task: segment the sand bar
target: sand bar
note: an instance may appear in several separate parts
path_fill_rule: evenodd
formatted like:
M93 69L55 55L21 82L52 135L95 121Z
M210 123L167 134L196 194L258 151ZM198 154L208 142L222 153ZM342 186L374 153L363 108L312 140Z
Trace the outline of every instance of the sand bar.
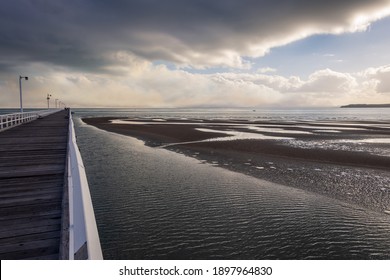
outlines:
M342 130L338 133L332 132L341 126L337 122L328 124L319 132L317 123L308 124L284 122L267 122L257 123L241 121L238 125L236 121L196 120L149 120L135 119L118 122L111 122L121 118L106 117L102 118L83 118L84 122L104 130L137 138L143 140L149 147L164 148L196 158L210 164L274 182L314 192L356 204L385 213L390 210L390 146L387 141L390 137L390 129L377 128L374 124L355 124L357 129ZM275 130L270 129L274 126Z

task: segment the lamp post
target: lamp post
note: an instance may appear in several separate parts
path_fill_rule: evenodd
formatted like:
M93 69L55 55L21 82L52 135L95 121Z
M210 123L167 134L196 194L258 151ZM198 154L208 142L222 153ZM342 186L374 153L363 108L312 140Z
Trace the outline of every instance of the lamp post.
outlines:
M49 110L50 106L50 103L49 103L51 95L52 94L47 94L47 105Z
M22 94L22 79L25 79L27 82L28 78L28 77L19 76L19 80L20 96L20 112L23 113L23 109Z
M57 108L57 103L58 99L55 99L55 108Z
M65 108L66 106L66 104L64 102L60 101L60 106Z

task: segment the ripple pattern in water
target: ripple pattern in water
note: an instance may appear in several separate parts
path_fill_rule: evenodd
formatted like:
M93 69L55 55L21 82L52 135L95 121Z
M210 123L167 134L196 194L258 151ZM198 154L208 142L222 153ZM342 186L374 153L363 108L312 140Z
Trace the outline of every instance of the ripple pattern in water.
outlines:
M201 163L195 159L185 157L166 150L146 147L139 141L132 138L105 132L86 125L80 125L80 121L76 120L79 146L84 160L89 181L104 255L105 259L372 259L390 259L390 217L329 198L285 186L278 185Z

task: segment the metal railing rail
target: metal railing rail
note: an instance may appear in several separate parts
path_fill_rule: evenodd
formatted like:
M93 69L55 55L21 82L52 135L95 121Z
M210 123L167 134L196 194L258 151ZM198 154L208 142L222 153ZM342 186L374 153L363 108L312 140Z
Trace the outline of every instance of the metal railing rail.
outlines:
M96 222L94 213L87 179L83 163L76 141L73 120L69 111L69 123L68 160L68 180L69 202L69 259L91 259L98 260L103 258Z
M50 109L48 110L43 110L35 111L20 113L16 113L0 115L0 131L1 131L20 125L24 123L30 122L40 117L44 117L62 110L63 109Z

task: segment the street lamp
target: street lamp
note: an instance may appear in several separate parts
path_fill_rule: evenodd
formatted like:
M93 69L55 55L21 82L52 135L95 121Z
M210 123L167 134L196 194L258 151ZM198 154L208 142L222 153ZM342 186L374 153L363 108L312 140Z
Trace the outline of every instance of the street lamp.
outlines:
M51 95L52 94L47 94L47 102L48 110L50 107L49 102Z
M20 96L20 112L23 113L23 109L22 96L22 79L25 79L27 82L28 78L28 77L19 76L19 80Z

